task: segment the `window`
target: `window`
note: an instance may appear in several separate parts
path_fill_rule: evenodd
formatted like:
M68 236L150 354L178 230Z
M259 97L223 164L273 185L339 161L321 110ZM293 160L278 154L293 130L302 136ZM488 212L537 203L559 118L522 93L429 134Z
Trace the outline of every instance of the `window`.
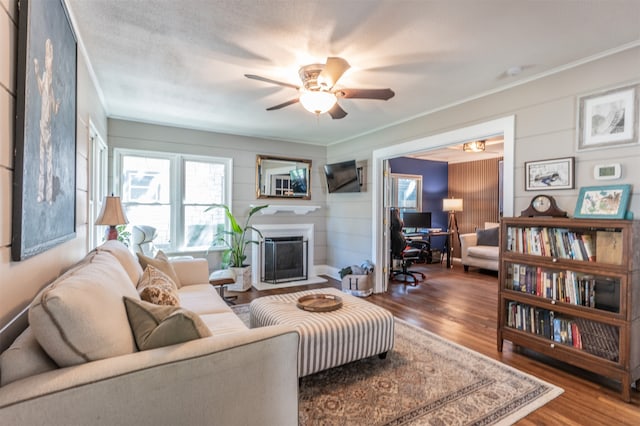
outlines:
M420 212L422 209L422 175L396 174L392 173L391 178L392 202L394 207L396 207L400 209L401 214L405 212Z
M231 159L133 150L118 149L114 151L116 177L113 185L120 190L122 204L131 225L147 225L155 227L158 235L154 241L154 245L161 249L168 251L202 250L210 246L216 233L225 226L225 218L223 209L217 209L205 213L205 209L212 204L217 203L230 205L231 195Z
M89 163L89 177L90 187L88 193L88 223L91 225L88 234L88 245L89 249L93 249L102 242L105 234L105 227L101 226L93 226L101 210L106 194L107 196L108 162L107 145L96 130L92 122L90 120Z

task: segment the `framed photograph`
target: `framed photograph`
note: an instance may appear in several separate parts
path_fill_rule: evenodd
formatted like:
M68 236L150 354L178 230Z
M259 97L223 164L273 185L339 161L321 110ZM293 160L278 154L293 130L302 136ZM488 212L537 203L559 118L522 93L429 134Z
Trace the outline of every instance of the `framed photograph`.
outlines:
M636 84L595 94L579 97L578 102L578 150L601 148L638 143L638 85Z
M565 158L552 159L528 162L525 162L525 191L559 189L574 189L574 157L567 157Z
M21 0L18 28L18 48L15 147L16 151L13 193L12 248L12 259L16 261L30 257L75 237L76 161L77 48L75 35L62 0L39 1Z
M631 185L627 184L620 185L600 186L585 187L581 188L575 210L574 217L579 218L618 219L625 219L631 191Z

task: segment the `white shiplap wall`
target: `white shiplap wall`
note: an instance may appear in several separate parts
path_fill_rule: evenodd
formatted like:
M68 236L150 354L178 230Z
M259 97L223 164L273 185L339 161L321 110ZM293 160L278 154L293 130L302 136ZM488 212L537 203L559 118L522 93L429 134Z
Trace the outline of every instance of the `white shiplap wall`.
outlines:
M326 156L326 148L315 145L301 144L242 136L231 135L150 124L121 120L109 119L108 142L111 156L114 148L144 149L200 155L219 156L233 159L232 212L243 221L251 205L272 204L287 204L318 205L322 208L305 215L297 215L289 212L268 216L257 214L251 224L288 224L313 223L315 232L314 265L324 265L326 261L327 234L326 229L326 186L322 170ZM311 191L311 200L265 199L256 199L256 158L257 154L306 159L312 160ZM219 257L213 256L210 260L212 269L219 266Z
M20 262L11 261L12 186L14 171L13 156L15 131L14 126L16 98L15 78L17 54L17 27L18 19L17 0L0 0L0 328L27 305L38 291L86 253L87 249L87 177L88 127L90 119L106 140L106 114L90 78L86 63L79 50L78 58L77 151L76 227L76 238L36 256ZM0 342L0 347L4 346L5 342Z
M515 115L514 211L516 215L528 205L534 193L524 191L524 162L570 156L576 157L576 189L548 191L557 201L561 208L573 214L580 187L613 183L633 183L630 211L634 212L636 218L640 218L640 169L636 165L640 163L640 145L623 148L612 148L594 151L576 151L576 103L579 96L634 82L640 82L640 47L635 47L575 67L523 85L426 115L374 133L328 147L327 156L329 162L346 160L354 158L370 165L375 150L503 117ZM361 262L365 258L373 257L374 248L379 242L372 241L370 224L373 211L371 185L368 185L367 192L355 196L329 195L327 201L327 233L338 237L328 239L328 264L335 266ZM620 162L623 168L623 177L617 181L595 181L592 175L594 165L603 162ZM369 224L365 226L344 227L348 223ZM367 182L373 181L369 174Z

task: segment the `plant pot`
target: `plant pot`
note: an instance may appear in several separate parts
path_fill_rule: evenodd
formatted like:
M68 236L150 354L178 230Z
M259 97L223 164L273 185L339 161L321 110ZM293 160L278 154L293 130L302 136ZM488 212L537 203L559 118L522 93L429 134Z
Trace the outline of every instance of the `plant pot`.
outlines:
M233 270L236 276L236 280L235 284L228 285L227 289L230 291L237 291L242 292L246 291L250 289L252 285L251 280L251 267L248 265L241 267L230 267L229 269Z

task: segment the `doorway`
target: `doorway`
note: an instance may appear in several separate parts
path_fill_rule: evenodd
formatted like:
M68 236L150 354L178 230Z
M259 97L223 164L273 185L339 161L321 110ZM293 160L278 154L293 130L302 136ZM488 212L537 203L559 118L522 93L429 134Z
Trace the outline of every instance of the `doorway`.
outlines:
M468 140L479 139L502 135L504 142L503 200L503 215L509 217L513 215L514 201L514 156L515 134L515 115L498 119L431 136L430 136L373 151L372 172L372 239L374 243L374 249L373 258L374 264L386 266L380 270L385 271L390 263L390 258L387 225L389 216L384 201L385 179L388 179L388 160L392 158L459 144ZM385 292L388 284L388 273L375 274L374 292Z

